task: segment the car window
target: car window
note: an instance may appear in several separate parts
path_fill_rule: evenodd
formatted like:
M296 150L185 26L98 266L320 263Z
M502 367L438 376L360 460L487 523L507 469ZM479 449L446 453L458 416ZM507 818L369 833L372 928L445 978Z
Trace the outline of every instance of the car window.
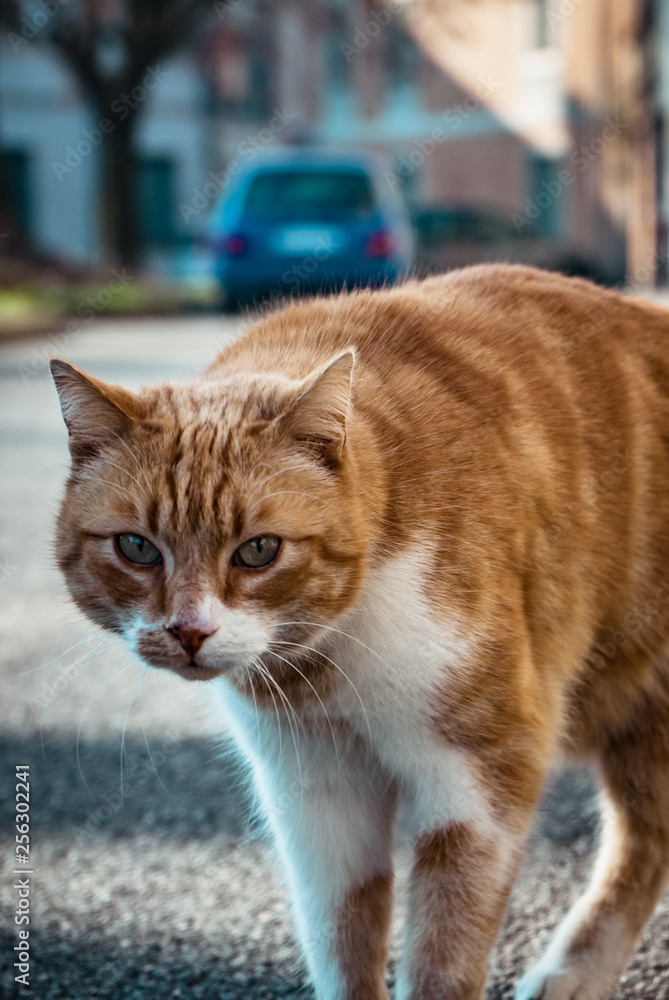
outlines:
M304 219L329 217L342 215L353 216L366 216L373 208L373 196L369 177L360 171L294 169L278 171L262 170L251 181L244 203L244 212L255 215Z

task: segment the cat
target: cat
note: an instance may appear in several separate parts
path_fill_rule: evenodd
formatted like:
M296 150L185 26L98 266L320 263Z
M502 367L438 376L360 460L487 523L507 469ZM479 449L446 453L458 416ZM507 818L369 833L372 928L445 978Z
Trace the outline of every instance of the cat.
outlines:
M669 859L669 311L583 281L519 266L487 265L387 288L292 302L261 317L196 380L130 392L54 359L52 369L69 435L71 470L57 524L57 555L73 599L89 618L120 636L144 663L209 683L210 697L249 764L285 871L298 933L318 1000L383 1000L392 897L394 830L401 821L413 850L405 944L394 987L397 1000L479 1000L485 989L487 964L546 773L560 754L595 761L605 797L603 844L590 887L565 918L547 952L517 985L517 1000L605 1000L612 992L668 880Z

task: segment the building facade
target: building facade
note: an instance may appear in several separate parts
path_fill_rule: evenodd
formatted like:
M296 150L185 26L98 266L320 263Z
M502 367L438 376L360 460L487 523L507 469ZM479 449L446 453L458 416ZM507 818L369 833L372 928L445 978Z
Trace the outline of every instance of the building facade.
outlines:
M274 144L297 143L368 150L387 157L389 184L397 177L414 210L426 214L462 210L487 215L507 224L510 236L494 253L541 258L548 245L557 248L547 263L568 257L612 282L629 273L638 284L648 284L661 267L656 238L658 140L654 99L666 101L666 82L648 81L649 38L657 47L668 33L665 6L654 25L643 0L483 0L476 4L452 0L215 0L206 23L180 55L158 66L146 89L134 153L144 259L147 264L167 258L202 237L210 209L229 181L229 166L248 162ZM68 69L40 34L19 44L7 34L0 41L0 152L20 220L32 241L45 252L83 262L105 261L106 252L100 205L100 149L105 134Z

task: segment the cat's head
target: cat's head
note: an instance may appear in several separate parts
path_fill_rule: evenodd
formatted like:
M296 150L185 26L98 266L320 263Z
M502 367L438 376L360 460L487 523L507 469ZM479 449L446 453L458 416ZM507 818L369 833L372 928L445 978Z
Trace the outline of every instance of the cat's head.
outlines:
M302 379L215 370L191 384L151 387L138 394L104 383L60 359L51 365L69 435L72 466L58 520L57 559L74 600L90 619L121 635L146 663L174 670L189 679L209 679L221 673L240 680L255 660L271 651L291 659L351 605L359 589L365 557L364 520L360 510L356 466L347 432L354 352L348 350Z

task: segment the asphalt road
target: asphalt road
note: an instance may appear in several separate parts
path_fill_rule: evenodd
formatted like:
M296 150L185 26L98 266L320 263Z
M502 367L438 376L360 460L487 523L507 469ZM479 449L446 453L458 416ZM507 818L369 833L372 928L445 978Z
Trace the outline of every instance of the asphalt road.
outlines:
M51 556L52 523L67 466L66 436L45 362L49 353L59 353L103 378L132 387L161 377L183 377L200 369L241 326L240 320L209 317L193 320L101 322L76 331L65 343L46 339L0 346L0 659L2 701L2 914L0 953L0 995L34 996L42 1000L165 1000L172 997L241 1000L310 995L289 919L286 898L271 850L255 827L245 775L220 753L220 739L203 711L207 685L191 686L164 672L150 673L142 684L140 670L125 652L90 626L69 604ZM568 772L556 777L547 791L491 964L488 1000L511 997L516 978L543 947L552 928L583 885L591 865L597 825L593 788L587 773ZM19 898L14 872L14 767L30 765L31 852L30 857L30 990L15 985L16 910ZM665 896L615 999L669 1000L669 893ZM391 982L401 929L406 855L400 850L396 916L389 971Z

